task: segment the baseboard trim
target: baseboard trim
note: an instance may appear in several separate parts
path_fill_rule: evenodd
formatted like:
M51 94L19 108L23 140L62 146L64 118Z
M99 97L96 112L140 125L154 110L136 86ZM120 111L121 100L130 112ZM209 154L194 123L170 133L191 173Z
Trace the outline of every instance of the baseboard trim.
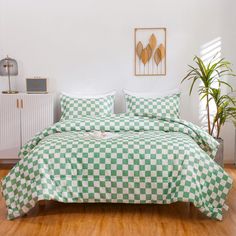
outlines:
M229 165L235 165L236 163L233 161L224 161L224 164Z
M21 159L0 159L0 167L2 168L7 167L5 168L12 167Z

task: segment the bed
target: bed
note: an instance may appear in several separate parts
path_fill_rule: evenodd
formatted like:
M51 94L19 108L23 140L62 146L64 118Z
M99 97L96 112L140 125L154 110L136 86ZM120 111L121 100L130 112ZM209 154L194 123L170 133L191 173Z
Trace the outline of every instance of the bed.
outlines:
M154 204L167 204L179 201L192 203L202 212L208 216L220 220L222 219L222 210L227 208L225 200L233 182L229 176L213 159L216 152L218 143L204 131L192 123L175 118L158 118L142 117L129 114L112 114L104 116L85 116L75 119L60 121L37 135L23 147L19 155L22 159L17 164L2 181L2 192L5 199L8 213L8 219L13 219L27 213L31 209L41 200L52 200L69 203L98 202L121 203Z

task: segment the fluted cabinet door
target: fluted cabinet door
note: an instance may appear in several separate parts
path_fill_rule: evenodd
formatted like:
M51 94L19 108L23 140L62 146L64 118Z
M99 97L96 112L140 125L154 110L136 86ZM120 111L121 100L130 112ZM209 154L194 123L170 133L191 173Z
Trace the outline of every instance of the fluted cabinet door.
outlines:
M20 95L12 95L0 94L0 159L13 159L17 158L17 154L20 148L21 142L21 137L20 139L21 133L20 111L19 104L19 99Z
M36 134L40 132L44 129L48 127L53 124L54 120L53 113L54 113L53 108L53 95L51 94L24 94L22 95L21 106L21 128L22 146Z

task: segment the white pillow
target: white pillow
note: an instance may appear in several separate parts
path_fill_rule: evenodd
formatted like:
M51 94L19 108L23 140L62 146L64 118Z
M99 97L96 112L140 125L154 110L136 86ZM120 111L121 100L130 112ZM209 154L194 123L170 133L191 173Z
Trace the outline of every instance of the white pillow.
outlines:
M109 96L111 96L115 95L116 91L112 91L110 92L109 92L101 94L94 94L92 95L80 93L73 93L61 92L61 94L72 98L88 99L91 98L101 98Z
M123 92L128 95L136 97L149 98L160 98L173 95L175 94L179 94L180 93L180 89L177 88L177 89L168 90L156 93L150 92L151 93L147 92L134 92L129 90L125 90L124 88Z

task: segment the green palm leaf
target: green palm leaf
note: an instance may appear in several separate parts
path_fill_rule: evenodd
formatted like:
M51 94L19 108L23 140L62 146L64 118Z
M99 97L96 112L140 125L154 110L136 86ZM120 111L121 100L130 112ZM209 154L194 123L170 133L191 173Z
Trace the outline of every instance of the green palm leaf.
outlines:
M191 83L189 91L189 95L191 95L193 90L197 83L195 82L199 81L201 82L199 85L198 92L201 100L206 99L206 103L208 122L208 130L209 134L213 135L214 128L217 127L217 137L219 137L220 130L222 125L228 120L232 120L236 125L236 100L229 95L228 94L224 95L221 94L221 87L224 86L230 89L231 93L233 91L233 87L227 82L224 79L225 76L236 76L232 71L231 67L231 63L222 58L214 61L219 54L218 52L210 61L207 65L200 57L196 56L193 59L195 66L189 65L188 64L189 70L186 76L182 79L181 84L186 80L191 81ZM210 116L210 109L209 104L212 100L215 103L217 111L214 115L213 121L211 123ZM216 83L218 84L218 88L214 88Z

